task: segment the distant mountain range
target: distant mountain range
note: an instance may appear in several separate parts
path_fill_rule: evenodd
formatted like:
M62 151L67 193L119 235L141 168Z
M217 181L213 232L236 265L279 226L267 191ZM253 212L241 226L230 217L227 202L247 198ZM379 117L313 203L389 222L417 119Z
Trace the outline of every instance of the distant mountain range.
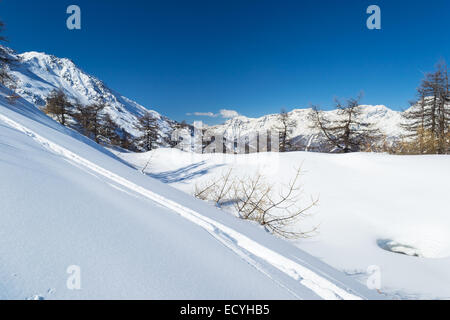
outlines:
M253 132L263 132L276 129L279 125L279 114L272 114L257 118L250 118L241 116L228 120L224 124L208 127L206 131L208 136L222 135L228 140L233 140L233 137L243 137L247 136ZM391 142L398 139L405 133L400 126L402 119L401 112L392 110L383 105L362 105L362 117L360 120L368 123L372 123L374 127L380 130L381 134L385 137L387 142ZM312 121L308 117L312 109L296 109L288 113L290 119L296 124L291 135L295 145L301 150L318 151L325 151L321 149L325 138L318 128L314 128ZM331 111L325 111L327 118L331 120L338 117L336 109Z
M104 112L108 113L116 124L134 136L138 136L139 132L135 128L137 118L148 110L158 119L162 134L168 136L178 123L154 111L149 109L107 87L105 83L76 66L70 59L57 57L43 53L29 52L18 54L10 51L11 55L16 61L11 68L12 74L16 78L17 86L16 93L38 107L44 107L46 98L52 90L61 88L71 100L78 101L83 104L89 104L95 102L103 102L108 105ZM205 130L208 136L222 134L231 140L237 134L241 136L257 131L269 130L277 127L278 117L277 113L257 118L249 118L242 115L229 120L223 124L209 127ZM363 115L364 121L371 122L386 136L387 140L394 140L401 136L403 132L399 125L401 121L401 112L394 111L383 105L365 105ZM296 109L288 113L297 125L292 135L296 144L301 145L306 149L320 146L324 138L317 129L311 128L311 122L308 118L309 109ZM327 112L330 119L337 116L336 110Z

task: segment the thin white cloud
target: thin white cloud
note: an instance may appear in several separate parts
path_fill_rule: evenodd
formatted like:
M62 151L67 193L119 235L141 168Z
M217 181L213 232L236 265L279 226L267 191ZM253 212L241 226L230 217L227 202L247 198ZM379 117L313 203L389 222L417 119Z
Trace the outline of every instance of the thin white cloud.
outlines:
M218 115L211 112L195 112L193 113L188 113L185 115L192 116L196 116L213 117L217 117Z
M220 117L226 119L230 119L239 116L239 114L237 111L233 110L226 109L222 109L218 112L220 113L206 112L198 112L188 113L185 115L190 116L196 116L209 117L213 118Z

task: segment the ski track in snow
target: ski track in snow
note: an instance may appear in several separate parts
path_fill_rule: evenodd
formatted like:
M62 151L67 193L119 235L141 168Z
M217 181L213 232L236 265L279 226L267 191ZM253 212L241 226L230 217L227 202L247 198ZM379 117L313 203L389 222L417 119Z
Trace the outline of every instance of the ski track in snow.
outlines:
M250 255L259 258L302 284L324 299L360 300L364 298L341 288L327 279L322 277L311 270L262 245L242 234L214 220L204 216L195 211L136 184L93 163L88 160L49 140L39 135L20 124L0 114L0 120L10 126L32 138L38 143L49 150L76 164L84 167L156 203L177 213L188 220L203 228L215 238L257 269L267 275L262 269L260 265L250 257Z

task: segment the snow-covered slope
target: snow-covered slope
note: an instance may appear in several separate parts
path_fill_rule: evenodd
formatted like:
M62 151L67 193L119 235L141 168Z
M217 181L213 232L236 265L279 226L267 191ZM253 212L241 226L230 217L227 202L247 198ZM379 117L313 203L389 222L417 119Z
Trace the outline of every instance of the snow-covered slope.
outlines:
M233 175L241 179L251 178L256 173L262 174L267 182L275 185L276 193L291 180L297 167L301 165L303 170L301 181L304 192L300 204L308 205L311 196L319 198L319 205L312 211L313 215L299 222L294 230L308 230L319 225L318 233L313 238L298 240L297 246L364 283L369 276L368 267L374 265L380 267L381 292L393 298L450 298L450 218L448 200L450 173L450 155L410 156L395 156L384 154L362 153L346 154L326 154L302 152L281 153L266 153L242 155L222 154L183 154L180 150L161 149L142 154L124 153L118 155L140 169L150 160L146 170L148 174L190 194L194 194L195 184L204 185L218 178L233 168Z
M231 140L241 136L246 136L253 132L265 132L268 130L273 130L280 126L279 121L279 117L276 113L258 118L250 118L243 116L239 116L229 120L222 125L212 126L207 129L207 135L214 136L220 134ZM396 139L404 133L399 125L402 123L401 112L394 111L383 105L362 105L363 114L360 120L366 122L374 124L374 128L378 128L382 134L386 136L388 140ZM304 149L311 149L311 147L320 146L324 139L317 128L313 128L313 123L308 117L312 109L296 109L288 113L291 119L295 124L295 128L291 135L295 142ZM327 118L331 120L338 118L336 109L331 111L326 111Z
M135 128L137 121L137 116L141 115L148 110L137 103L123 96L106 86L103 82L83 71L70 60L65 58L59 58L44 53L30 52L19 54L10 53L17 60L11 67L12 73L17 82L17 87L16 92L31 103L39 107L45 106L45 100L52 90L60 88L66 93L71 100L76 100L85 105L97 102L103 102L107 104L105 112L109 114L114 122L134 136L140 135ZM170 131L174 122L154 111L149 111L158 119L162 132L166 133Z
M105 299L109 298L216 299L299 299L353 299L382 297L306 253L272 236L250 224L237 220L186 194L138 172L101 147L74 131L59 125L25 100L20 99L10 106L5 98L9 93L0 87L0 299ZM70 290L66 285L70 275L66 271L72 265L79 266L81 273L81 290Z

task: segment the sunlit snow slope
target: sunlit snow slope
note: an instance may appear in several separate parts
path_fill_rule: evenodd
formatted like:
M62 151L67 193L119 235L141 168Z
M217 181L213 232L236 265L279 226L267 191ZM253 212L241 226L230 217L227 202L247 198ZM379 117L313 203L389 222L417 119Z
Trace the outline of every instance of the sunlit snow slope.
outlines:
M311 196L319 199L319 205L311 210L312 215L298 222L293 228L298 231L306 231L318 226L318 233L311 238L298 240L295 245L365 284L370 274L367 269L371 266L379 267L381 292L392 298L450 298L450 215L448 203L450 174L450 155L399 156L377 153L327 154L309 152L265 153L240 155L226 154L188 154L176 149L159 149L148 153L122 153L118 155L140 170L146 165L146 173L190 194L194 193L195 185L201 186L218 179L232 169L232 175L244 179L250 179L257 173L262 174L266 182L273 185L276 194L286 186L296 173L296 168L302 167L301 185L303 190L303 197L299 202L300 206L308 205ZM235 213L232 205L224 209Z
M266 233L255 226L226 215L206 204L140 173L119 160L107 151L69 129L62 127L21 98L12 106L5 101L6 92L1 88L0 102L0 299L73 299L98 298L221 299L321 299L350 299L379 298L380 296L300 250ZM69 290L65 284L69 276L66 271L71 264L81 267L81 290Z

